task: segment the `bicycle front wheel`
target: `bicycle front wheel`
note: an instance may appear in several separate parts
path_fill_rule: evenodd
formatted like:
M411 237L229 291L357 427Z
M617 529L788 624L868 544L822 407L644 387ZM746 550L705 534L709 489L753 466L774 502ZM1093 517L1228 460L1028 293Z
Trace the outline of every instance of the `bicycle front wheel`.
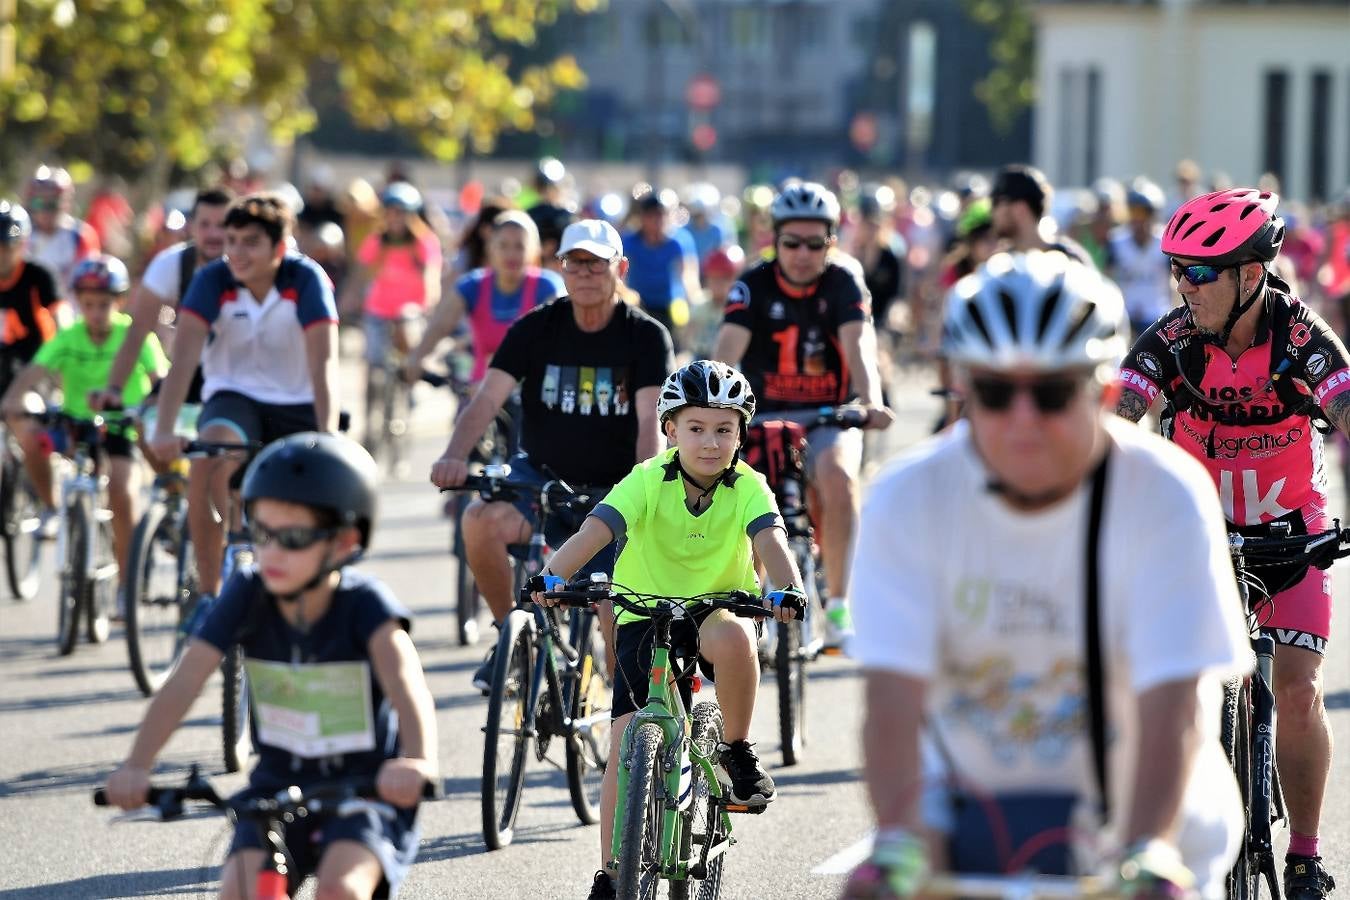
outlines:
M622 802L622 827L617 892L618 900L655 900L661 879L660 838L664 805L658 784L663 775L658 763L664 739L663 733L657 724L648 722L639 726L633 738L626 797Z
M533 637L530 628L531 616L522 610L514 610L502 624L496 654L493 679L484 734L484 758L481 786L482 824L488 850L497 850L510 844L523 791L527 752L530 742L525 726L529 716L528 704L533 657Z
M232 773L241 771L247 762L251 747L249 728L249 706L243 649L237 644L225 654L221 669L223 678L222 705L222 744L225 769Z
M164 682L181 648L180 628L186 613L186 599L191 586L183 584L183 576L192 570L184 554L191 554L180 511L174 511L162 502L153 502L144 513L134 533L128 555L128 573L126 581L126 635L131 670L138 687L146 697L153 695Z
M58 603L58 642L60 655L72 654L78 639L80 618L85 604L87 592L86 561L89 536L89 524L80 504L71 504L66 509L67 528L66 553Z
M1259 897L1260 869L1251 853L1252 824L1251 713L1249 688L1247 678L1235 678L1225 683L1222 708L1221 742L1236 775L1241 795L1244 819L1242 845L1237 859L1226 880L1226 897L1230 900L1255 900Z
M575 726L566 743L566 760L569 789L574 810L584 824L597 824L600 820L601 789L610 754L610 713L612 701L612 680L606 670L604 652L595 615L587 611L573 609L571 613L572 623L571 632L573 646L579 651L578 680L571 702L570 716ZM587 719L594 720L577 728L576 723Z
M461 647L476 644L479 637L479 619L480 599L475 579L468 565L462 537L462 507L457 513L453 549L456 562L456 613L458 642ZM462 503L462 497L456 500Z
M111 630L111 617L116 609L119 574L113 548L111 513L103 508L93 512L92 538L94 542L93 569L91 576L86 582L86 637L90 643L105 643Z
M0 477L0 532L3 536L7 579L12 596L17 599L26 600L36 595L40 578L38 565L41 545L38 535L39 513L37 500L24 474L20 461L11 454L6 453Z

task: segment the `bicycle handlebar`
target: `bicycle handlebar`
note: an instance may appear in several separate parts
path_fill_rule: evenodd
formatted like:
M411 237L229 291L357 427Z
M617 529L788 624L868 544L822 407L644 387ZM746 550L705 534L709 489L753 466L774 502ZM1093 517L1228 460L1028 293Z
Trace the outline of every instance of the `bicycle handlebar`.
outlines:
M1329 568L1336 560L1350 555L1350 529L1341 529L1337 518L1333 528L1312 534L1250 537L1235 533L1229 533L1229 548L1231 557L1240 557L1249 568L1271 565L1305 562L1309 565L1321 569Z
M803 425L809 429L819 427L835 427L843 429L863 428L866 424L868 415L862 407L853 405L823 406L814 409L767 411L757 414L750 422L751 427L771 421L788 421Z
M229 801L222 799L208 780L200 774L199 766L193 764L187 779L182 785L151 784L147 796L147 807L158 810L160 821L169 821L183 815L185 802L195 801L223 810L229 809L239 818L277 817L302 809L313 813L333 811L341 816L369 809L384 815L380 808L393 809L377 799L375 777L366 776L319 782L305 789L291 786L268 796ZM440 783L429 781L423 785L422 800L443 800L443 790ZM93 793L93 801L96 806L110 806L105 790L100 788Z
M184 455L211 457L218 457L230 453L240 453L255 454L265 446L262 442L253 441L241 442L228 442L191 440L184 443L183 451Z
M622 610L647 618L678 618L684 616L689 606L702 606L713 609L725 609L742 618L762 618L773 617L773 608L761 605L753 594L739 590L706 594L694 597L681 597L631 594L651 604L637 602L623 592L614 590L610 584L581 579L570 582L564 590L543 592L544 598L556 600L566 606L587 606L610 599ZM528 599L530 592L528 588L522 589L522 599Z
M498 473L469 474L461 485L441 489L442 493L461 491L476 491L486 500L501 500L504 496L538 498L548 511L588 508L593 505L594 495L577 491L562 479L553 479L541 483L508 480L510 473L510 466L489 466L489 470L500 468L504 472Z

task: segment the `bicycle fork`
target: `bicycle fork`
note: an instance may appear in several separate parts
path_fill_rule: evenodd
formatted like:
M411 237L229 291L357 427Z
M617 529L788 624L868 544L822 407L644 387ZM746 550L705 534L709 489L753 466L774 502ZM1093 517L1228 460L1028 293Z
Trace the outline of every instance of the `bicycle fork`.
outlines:
M1272 812L1274 802L1275 762L1273 672L1275 641L1263 633L1253 641L1256 657L1256 671L1250 682L1252 701L1252 771L1250 852L1259 859L1259 869L1266 879L1271 896L1277 900L1281 896L1277 877L1271 827L1274 818Z

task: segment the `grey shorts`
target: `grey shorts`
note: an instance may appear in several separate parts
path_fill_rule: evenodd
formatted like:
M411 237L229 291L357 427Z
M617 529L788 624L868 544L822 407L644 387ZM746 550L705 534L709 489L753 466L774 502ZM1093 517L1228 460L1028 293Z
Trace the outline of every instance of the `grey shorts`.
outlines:
M829 426L821 426L807 432L807 451L805 463L808 479L814 475L814 463L817 455L833 447L838 447L840 466L856 478L861 471L863 448L863 430L855 428L846 429Z
M392 351L393 333L395 327L407 322L419 322L422 314L410 312L401 317L392 319L364 313L362 317L362 326L365 339L364 359L369 365L380 366L389 359Z

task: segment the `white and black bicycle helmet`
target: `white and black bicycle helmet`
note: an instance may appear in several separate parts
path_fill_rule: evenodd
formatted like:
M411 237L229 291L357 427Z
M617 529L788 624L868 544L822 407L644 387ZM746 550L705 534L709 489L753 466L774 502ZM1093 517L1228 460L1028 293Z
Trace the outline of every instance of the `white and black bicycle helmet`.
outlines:
M944 355L952 362L994 369L1025 367L1046 371L1120 364L1128 347L1125 309L1120 290L1094 270L1057 252L1033 251L1022 253L999 253L990 258L980 269L960 280L948 295L943 342Z
M749 383L743 374L726 363L709 360L697 360L677 370L668 376L662 387L657 407L659 420L662 425L679 410L687 406L735 410L742 415L746 427L755 414L756 401Z
M771 214L775 228L788 221L820 221L826 223L831 233L837 228L840 218L840 204L835 194L821 184L813 182L793 182L784 186L772 203Z

